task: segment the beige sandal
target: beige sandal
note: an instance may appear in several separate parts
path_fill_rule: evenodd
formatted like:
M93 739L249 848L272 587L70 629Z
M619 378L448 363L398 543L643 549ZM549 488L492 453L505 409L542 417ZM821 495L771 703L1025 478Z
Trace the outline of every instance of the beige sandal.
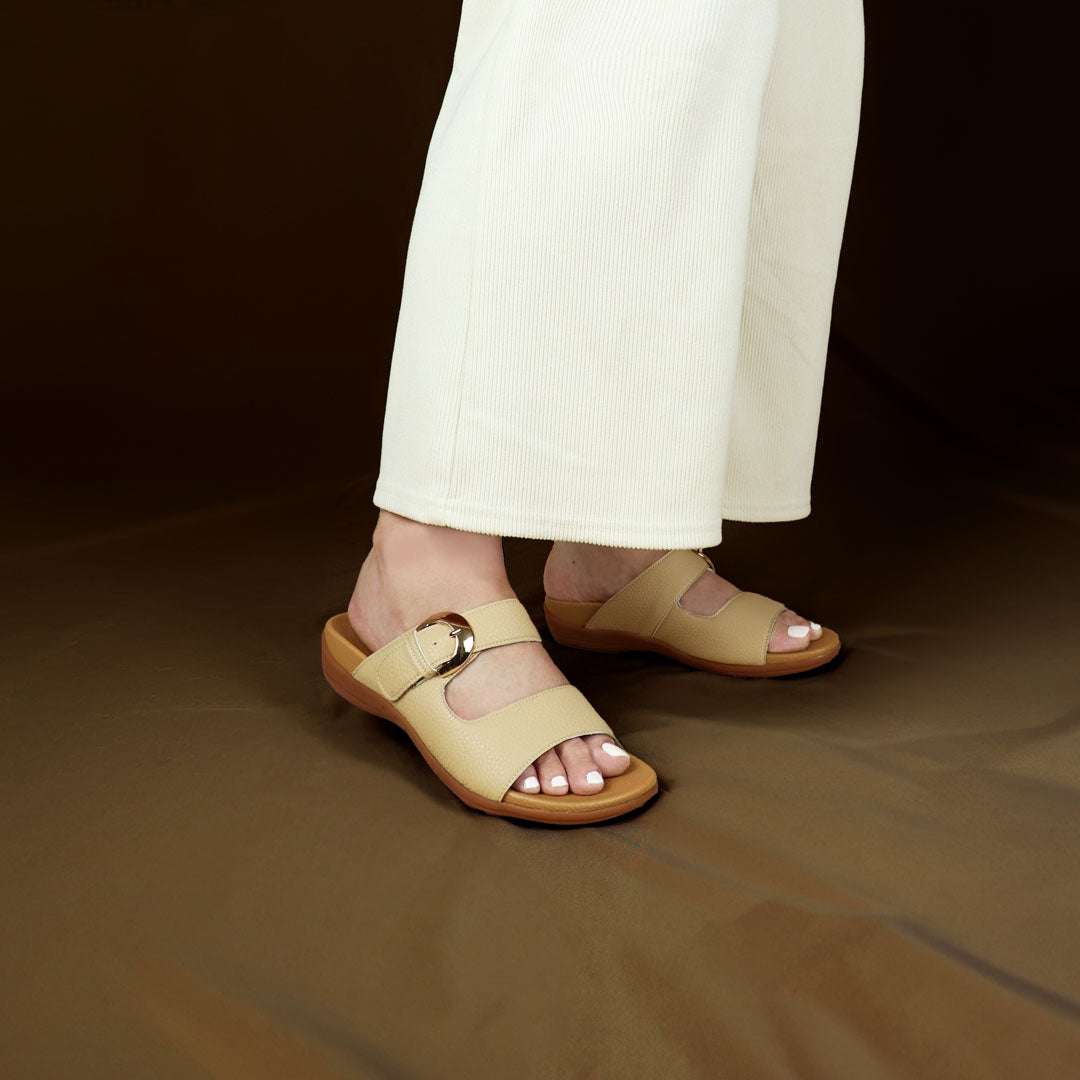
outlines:
M682 596L703 573L716 571L705 552L681 549L666 553L605 601L592 603L545 598L544 613L552 636L561 644L599 652L654 651L700 669L734 676L765 677L796 673L819 667L834 658L841 648L838 634L828 628L804 650L792 653L769 653L768 647L777 618L787 605L757 593L740 591L717 612L708 616L692 614L678 603Z
M542 641L539 633L521 602L511 597L459 613L440 612L373 652L358 638L345 612L328 619L322 634L322 663L325 676L334 690L352 704L401 726L442 781L466 804L489 814L557 824L582 824L610 819L642 806L658 792L657 776L649 766L631 755L629 768L619 776L605 778L604 789L593 795L526 794L510 787L532 762L561 742L577 736L603 734L618 742L605 722L576 687L564 684L534 694L472 721L463 720L446 705L445 686L474 657L486 649L521 641Z

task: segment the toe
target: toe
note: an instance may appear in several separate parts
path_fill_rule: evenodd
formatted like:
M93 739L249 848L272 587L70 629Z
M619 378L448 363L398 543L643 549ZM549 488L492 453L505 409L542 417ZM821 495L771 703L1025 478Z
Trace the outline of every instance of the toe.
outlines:
M629 754L609 736L597 734L585 737L585 742L589 749L596 767L604 777L616 776L626 771L630 763Z
M540 792L541 787L537 772L534 766L530 765L512 785L514 789L527 794L536 794Z
M575 738L560 744L558 748L558 755L565 767L570 790L576 794L585 795L598 793L603 787L603 774L599 771L590 749L583 739Z
M569 790L569 785L563 764L556 751L552 750L547 752L536 761L535 766L542 790L546 795L565 795Z
M769 652L794 652L804 650L815 637L820 635L820 631L815 635L808 620L804 619L792 610L788 609L782 612L776 622L769 646Z

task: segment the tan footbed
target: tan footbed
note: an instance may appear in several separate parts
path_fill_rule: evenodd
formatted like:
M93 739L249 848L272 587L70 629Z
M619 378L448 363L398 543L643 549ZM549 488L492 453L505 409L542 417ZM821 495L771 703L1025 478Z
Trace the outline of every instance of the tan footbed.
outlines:
M445 677L432 676L423 685L427 695L397 704L413 687L400 692L400 683L391 687L390 694L399 694L397 702L357 676L358 671L371 681L369 658L386 654L395 676L399 669L391 648L397 641L407 645L412 634L402 636L380 650L371 651L357 636L345 612L331 617L324 626L321 645L323 673L334 690L351 704L393 722L405 732L443 783L467 805L489 814L560 825L593 823L620 816L647 803L658 791L657 775L649 766L631 754L629 768L620 776L605 778L603 790L594 795L566 795L527 794L509 788L499 799L480 793L458 780L422 737L405 712L412 712L414 720L423 719L430 732L433 709L438 724L448 717L470 733L488 719L462 721L445 705ZM551 705L571 714L563 730L553 726L552 746L580 724L580 716L591 709L575 688L567 686L547 691ZM584 725L590 729L574 733L611 732L603 721ZM541 754L530 748L513 778ZM521 702L488 715L495 719L513 715ZM528 616L509 605L508 610L521 628ZM533 627L533 634L511 633L507 636L525 640L540 639ZM472 622L478 609L463 613ZM477 647L491 647L496 641L487 641Z
M698 669L740 677L772 677L810 670L831 661L840 651L840 639L834 631L823 626L821 636L804 649L791 653L767 652L776 619L786 606L758 593L740 592L712 616L699 616L685 610L678 601L700 575L710 570L711 562L697 551L673 551L664 555L605 602L582 602L544 598L544 613L551 635L561 644L598 652L650 651L664 655Z

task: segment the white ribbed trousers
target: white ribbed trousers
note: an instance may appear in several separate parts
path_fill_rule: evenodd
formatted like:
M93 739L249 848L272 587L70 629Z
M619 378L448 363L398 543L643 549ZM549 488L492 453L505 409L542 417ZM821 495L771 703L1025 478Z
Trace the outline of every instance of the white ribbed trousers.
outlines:
M862 0L464 0L453 67L431 141L410 238L386 407L375 505L419 521L482 533L653 548L707 547L720 542L722 520L788 520L807 516L832 300L858 130L863 58Z

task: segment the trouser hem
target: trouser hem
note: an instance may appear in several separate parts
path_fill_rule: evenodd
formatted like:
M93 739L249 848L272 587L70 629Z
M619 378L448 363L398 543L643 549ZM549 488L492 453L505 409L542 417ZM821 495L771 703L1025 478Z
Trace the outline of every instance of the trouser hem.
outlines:
M667 549L712 547L721 542L722 530L720 521L705 523L664 521L651 523L638 519L627 521L568 519L564 516L527 513L504 507L490 507L453 500L442 501L396 488L380 482L376 486L372 502L379 508L423 523L490 535L585 543L630 548Z
M811 504L807 501L795 503L752 506L740 505L725 507L725 520L752 523L761 523L797 520L808 517L811 511Z

